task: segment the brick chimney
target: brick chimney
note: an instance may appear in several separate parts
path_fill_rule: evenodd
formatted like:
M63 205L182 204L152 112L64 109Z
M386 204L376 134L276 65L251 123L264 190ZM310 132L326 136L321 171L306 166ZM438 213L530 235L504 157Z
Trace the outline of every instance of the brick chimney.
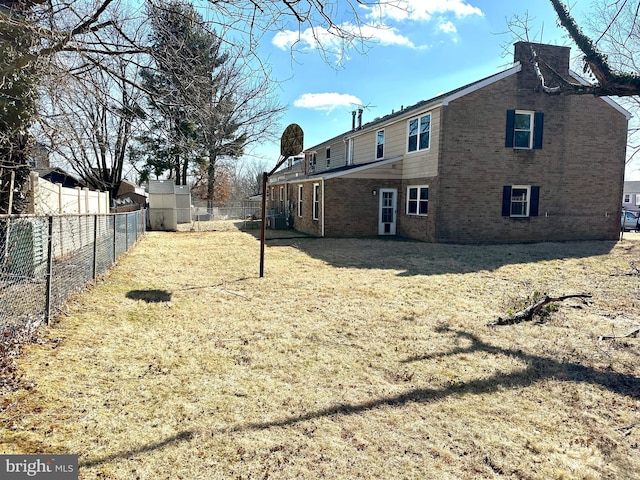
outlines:
M536 52L541 62L541 69L545 63L556 72L565 78L569 79L570 47L524 42L517 42L514 46L514 62L520 61L522 65L526 65L531 64L533 54L532 49Z

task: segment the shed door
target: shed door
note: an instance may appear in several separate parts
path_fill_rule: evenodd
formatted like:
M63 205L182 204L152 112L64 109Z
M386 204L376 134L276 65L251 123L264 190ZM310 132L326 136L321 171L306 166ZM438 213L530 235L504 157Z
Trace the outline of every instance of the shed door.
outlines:
M396 235L396 218L397 196L397 189L379 189L379 218L378 235Z

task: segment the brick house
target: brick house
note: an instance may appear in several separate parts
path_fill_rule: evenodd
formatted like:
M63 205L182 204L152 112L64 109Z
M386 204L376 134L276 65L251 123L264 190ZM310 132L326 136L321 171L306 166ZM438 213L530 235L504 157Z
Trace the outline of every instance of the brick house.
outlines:
M295 229L315 236L348 237L396 235L429 242L473 243L530 242L618 238L629 114L611 99L584 95L550 95L543 92L531 61L531 44L520 42L515 44L515 64L509 69L362 125L360 110L353 118L351 130L305 151L304 160L292 160L268 180L267 199L270 213L283 215ZM545 66L576 82L577 78L569 70L570 48L537 44L533 45Z

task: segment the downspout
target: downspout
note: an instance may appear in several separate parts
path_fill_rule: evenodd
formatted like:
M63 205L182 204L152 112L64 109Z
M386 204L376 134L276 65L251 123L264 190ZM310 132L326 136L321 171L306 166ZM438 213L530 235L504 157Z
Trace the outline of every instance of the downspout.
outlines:
M321 178L322 192L322 210L321 231L321 235L324 239L325 235L325 182L324 178Z

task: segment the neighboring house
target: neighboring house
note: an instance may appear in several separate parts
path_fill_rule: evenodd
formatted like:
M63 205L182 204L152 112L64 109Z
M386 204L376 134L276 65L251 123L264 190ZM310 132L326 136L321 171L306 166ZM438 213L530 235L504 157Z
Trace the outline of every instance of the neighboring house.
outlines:
M625 210L635 212L640 212L640 181L625 181L624 184L622 207Z
M295 229L317 236L346 237L397 235L424 241L464 243L522 242L618 238L629 113L610 99L587 95L551 95L543 92L531 62L531 44L520 42L515 45L515 64L505 71L362 125L359 111L357 126L354 115L352 130L305 151L304 162L291 162L270 178L267 193L269 215L285 214ZM535 44L537 54L548 67L576 83L576 78L569 70L570 48Z
M139 186L134 183L127 180L122 180L119 187L117 195L114 199L114 203L113 207L117 208L124 205L128 205L137 210L145 207L148 201L148 195L144 187Z
M61 185L66 188L82 188L86 187L85 183L71 175L62 169L57 167L41 167L39 168L33 168L32 171L36 172L40 178L42 178L52 183Z

